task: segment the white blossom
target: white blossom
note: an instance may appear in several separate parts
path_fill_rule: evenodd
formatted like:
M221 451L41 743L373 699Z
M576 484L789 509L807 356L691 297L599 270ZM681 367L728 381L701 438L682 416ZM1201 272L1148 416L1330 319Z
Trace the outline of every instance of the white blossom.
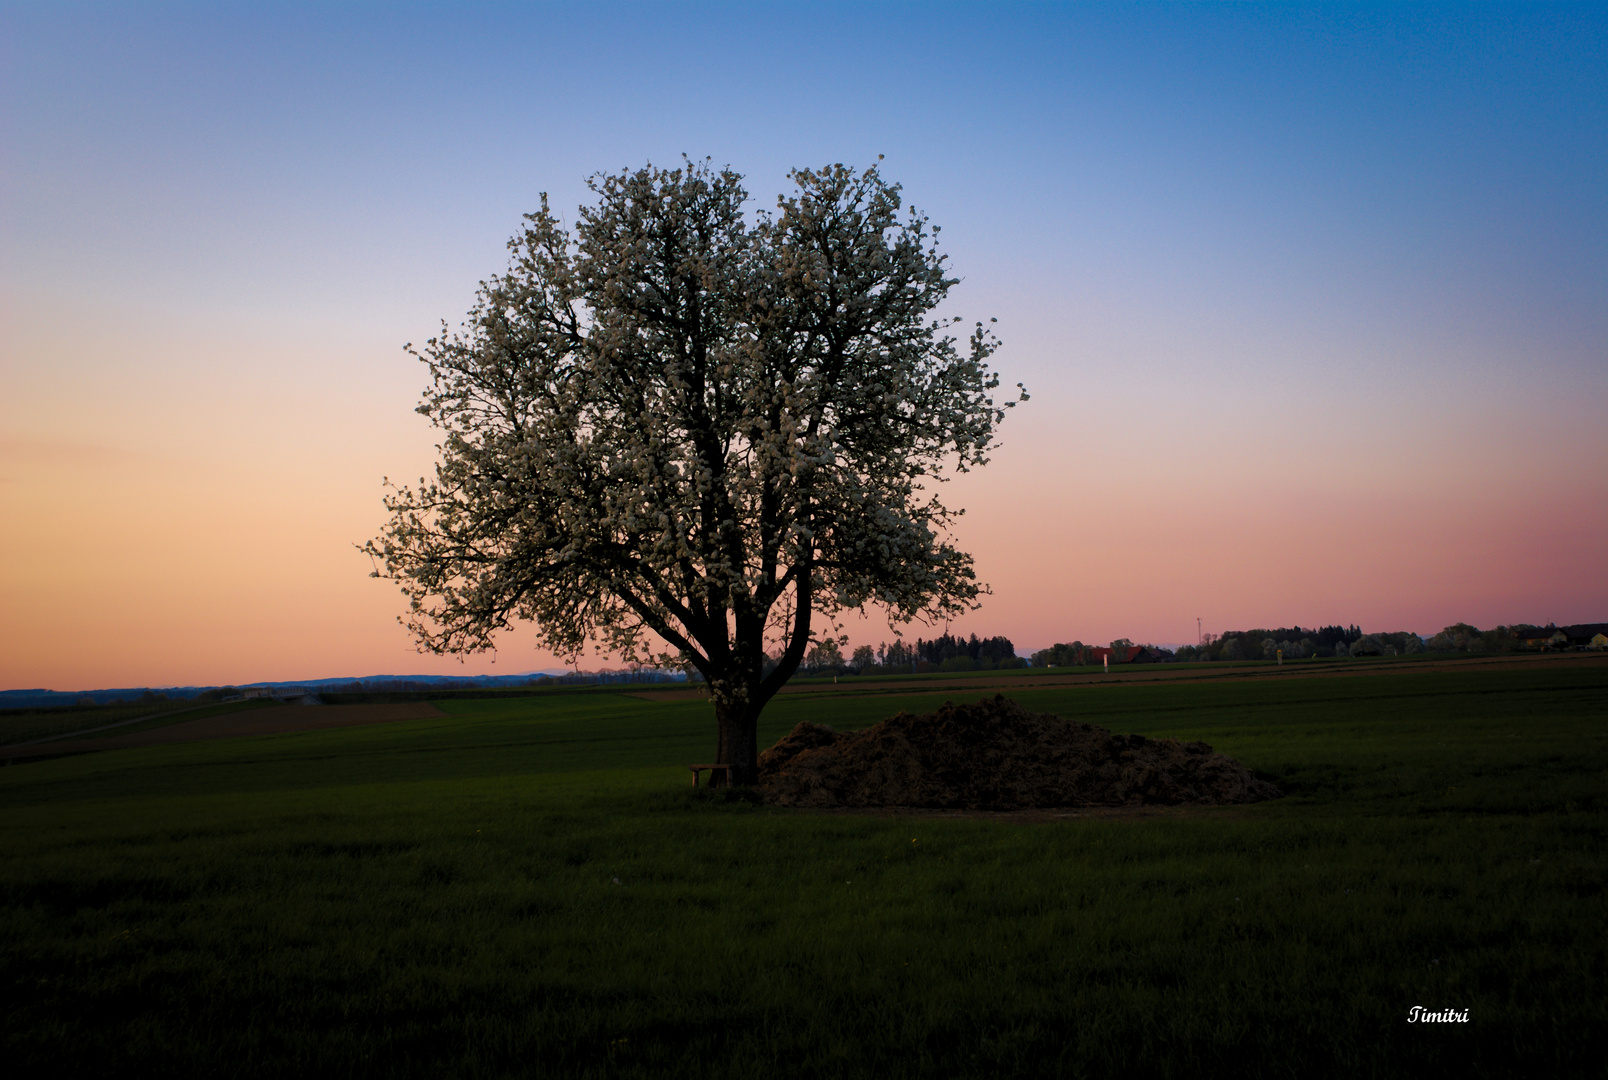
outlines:
M632 662L680 663L697 670L709 684L721 727L721 761L752 769L754 717L800 664L817 620L875 603L897 620L949 618L974 606L980 590L970 558L948 539L953 516L935 492L946 475L984 464L1005 409L988 363L998 340L979 322L962 347L931 314L953 285L925 217L901 210L900 190L871 169L796 170L796 192L748 222L740 176L688 161L682 166L593 177L596 204L582 208L572 236L543 204L512 241L509 271L484 283L464 326L410 350L428 364L433 381L418 410L445 432L435 479L389 494L390 523L366 548L411 600L407 623L423 649L449 653L488 649L496 632L529 620L543 646L572 657L590 640ZM762 678L767 637L780 643L780 662Z

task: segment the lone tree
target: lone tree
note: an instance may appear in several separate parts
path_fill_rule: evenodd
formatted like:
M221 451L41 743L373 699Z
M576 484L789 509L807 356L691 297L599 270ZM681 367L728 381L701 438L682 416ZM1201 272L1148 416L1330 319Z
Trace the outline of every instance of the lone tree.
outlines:
M998 340L978 322L963 353L933 313L953 285L926 217L901 211L899 186L840 165L791 173L797 193L746 221L740 175L687 160L682 167L596 176L572 236L543 204L511 242L511 268L483 285L464 326L408 351L428 364L433 381L418 409L444 432L435 478L388 494L389 524L365 549L411 600L407 624L424 651L462 654L490 649L494 633L528 619L542 645L571 658L590 640L628 661L690 666L707 682L718 726L718 759L738 784L756 779L756 719L838 613L877 604L896 620L947 618L973 608L980 591L970 558L946 539L954 515L933 490L946 474L984 464L1005 409L991 397L1000 380L987 366ZM765 674L767 640L780 647L779 662Z

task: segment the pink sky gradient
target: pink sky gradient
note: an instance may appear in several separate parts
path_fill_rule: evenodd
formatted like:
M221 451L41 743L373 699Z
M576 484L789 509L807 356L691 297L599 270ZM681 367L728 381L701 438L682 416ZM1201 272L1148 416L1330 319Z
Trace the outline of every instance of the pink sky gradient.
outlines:
M954 313L1000 320L999 370L1034 396L1008 419L992 465L949 486L948 501L969 510L957 532L994 594L954 632L1008 635L1022 651L1072 639L1189 643L1196 631L1333 622L1430 634L1447 624L1608 620L1608 120L1603 19L1570 7L1452 19L1413 10L1347 19L1272 9L1127 13L1023 8L1004 18L956 5L914 19L872 9L832 9L842 25L809 28L779 10L737 29L714 8L696 15L726 45L691 42L697 108L665 93L660 44L684 32L651 6L625 31L554 9L503 22L410 12L378 39L354 15L253 9L181 19L156 9L90 6L87 22L8 9L0 288L0 688L197 685L381 674L519 672L556 664L515 634L492 660L419 656L395 620L403 600L355 548L382 526L381 477L416 478L432 466L434 434L412 410L426 374L400 347L457 320L541 190L570 215L589 172L708 153L746 174L757 204L769 204L791 165L875 160L938 225L959 277ZM519 46L553 33L618 35L602 69L530 68ZM894 106L926 86L923 66L882 48L911 34L942 63L973 73L933 110ZM885 623L848 618L854 644L889 639ZM435 61L446 38L454 57L509 50L506 63ZM798 79L832 75L815 96L779 93Z
M3 536L4 682L9 688L208 684L382 673L515 672L556 664L513 635L495 661L417 656L395 619L402 600L353 547L380 527L380 475L417 476L432 460L429 426L408 410L423 371L379 342L330 341L320 328L274 340L265 327L238 343L220 327L166 333L131 316L104 322L13 319L10 345L44 357L24 387L36 410L0 440L0 484L13 516ZM1151 390L1114 376L1040 390L1010 416L993 463L950 484L945 497L968 510L956 533L994 592L955 632L1004 633L1025 649L1063 640L1189 642L1198 615L1208 629L1356 621L1368 629L1431 632L1449 623L1600 619L1608 591L1608 565L1583 554L1608 533L1608 467L1556 450L1601 439L1585 409L1564 406L1526 421L1519 410L1475 440L1452 424L1393 427L1394 437L1347 445L1337 428L1375 416L1364 403L1334 417L1286 414L1278 401L1263 403L1273 420L1201 421L1192 393ZM1280 425L1313 426L1335 450L1278 455L1257 449ZM851 616L843 627L856 644L889 639L885 622ZM225 355L230 378L207 380Z

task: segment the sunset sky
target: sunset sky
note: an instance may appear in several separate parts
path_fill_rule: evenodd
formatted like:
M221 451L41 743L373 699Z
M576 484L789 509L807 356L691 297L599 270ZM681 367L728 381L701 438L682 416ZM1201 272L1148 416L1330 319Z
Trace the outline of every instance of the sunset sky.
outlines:
M1341 622L1379 631L1608 619L1608 9L1603 6L869 5L24 4L0 5L0 688L217 684L378 674L515 672L555 666L526 633L508 635L495 659L420 657L395 619L404 601L355 548L382 527L381 477L416 479L432 465L434 432L413 410L427 373L401 349L462 318L480 280L505 268L505 243L544 191L570 221L591 173L707 156L744 174L757 205L771 205L791 167L875 161L937 225L958 277L951 313L1000 322L999 371L1033 396L1009 417L991 466L952 485L950 501L969 508L958 534L994 593L956 632L1008 635L1022 652L1061 640L1191 642L1204 629ZM885 624L849 620L854 643L887 639Z

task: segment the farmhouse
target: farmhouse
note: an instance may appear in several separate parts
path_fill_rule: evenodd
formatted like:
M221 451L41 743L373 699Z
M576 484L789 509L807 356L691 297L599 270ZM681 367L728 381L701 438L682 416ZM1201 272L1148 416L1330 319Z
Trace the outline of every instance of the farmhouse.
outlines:
M1562 631L1567 635L1569 645L1576 648L1588 648L1595 649L1608 648L1608 623L1596 623L1594 624L1577 624L1564 627Z
M1522 646L1545 649L1567 649L1570 644L1570 635L1563 630L1552 626L1536 629L1519 638L1519 642Z

